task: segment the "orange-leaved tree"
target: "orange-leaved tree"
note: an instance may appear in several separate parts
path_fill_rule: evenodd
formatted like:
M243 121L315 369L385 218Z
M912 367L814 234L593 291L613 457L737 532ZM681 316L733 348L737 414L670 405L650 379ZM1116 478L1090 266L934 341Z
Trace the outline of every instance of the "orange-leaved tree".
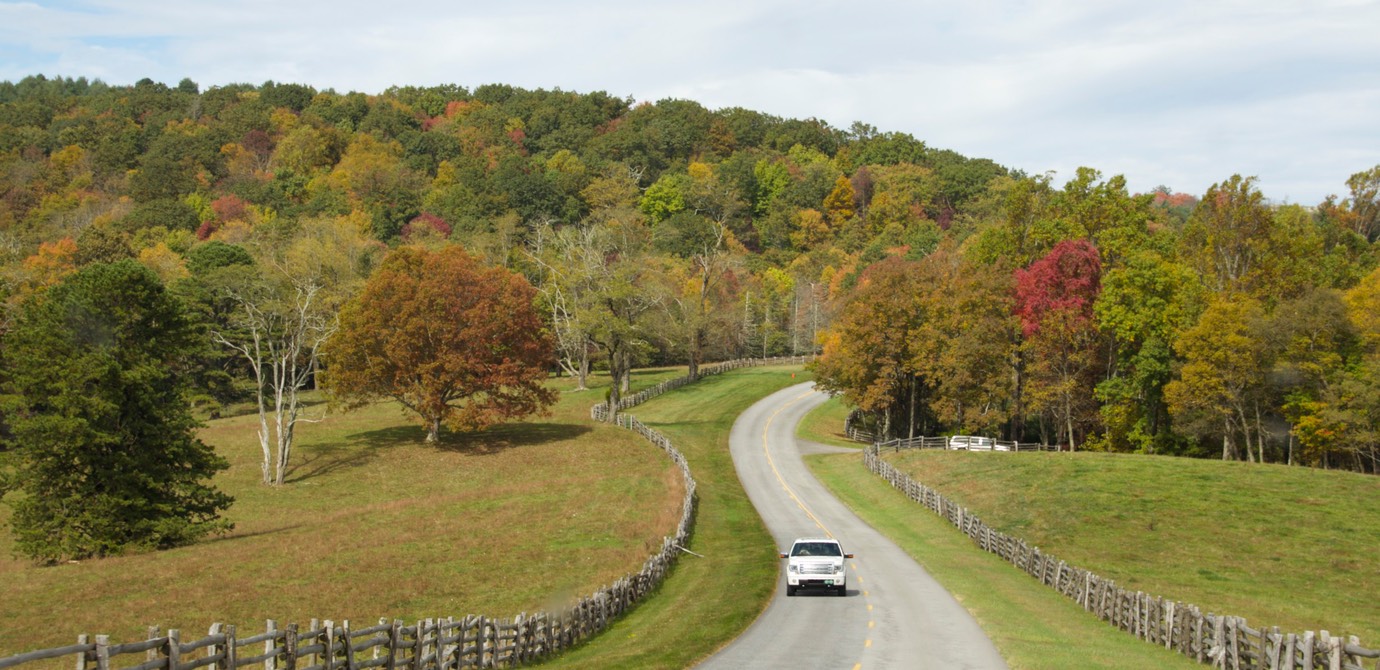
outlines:
M553 343L533 303L535 291L525 278L500 267L488 266L456 245L434 250L404 246L392 252L362 290L341 312L339 331L328 347L325 387L334 398L353 408L389 396L420 416L427 429L427 442L436 442L442 424L456 431L472 431L545 410L555 401L555 393L541 384L554 358Z

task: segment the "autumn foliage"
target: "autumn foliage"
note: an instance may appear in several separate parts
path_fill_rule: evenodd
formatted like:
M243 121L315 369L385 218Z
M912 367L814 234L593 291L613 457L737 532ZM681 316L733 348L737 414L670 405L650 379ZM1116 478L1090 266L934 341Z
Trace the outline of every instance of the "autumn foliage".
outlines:
M1064 319L1076 322L1091 321L1092 309L1101 287L1101 268L1097 249L1085 240L1066 240L1057 244L1049 253L1026 268L1015 272L1016 312L1020 318L1023 335L1030 337L1038 333L1047 318L1057 313Z
M555 393L541 385L553 357L553 343L533 303L535 291L524 278L501 268L487 266L457 245L434 251L406 246L393 251L357 297L341 311L339 331L329 346L326 386L331 395L349 406L359 406L380 398L393 398L420 417L428 430L427 441L436 441L441 424L457 431L473 431L545 410L555 400Z

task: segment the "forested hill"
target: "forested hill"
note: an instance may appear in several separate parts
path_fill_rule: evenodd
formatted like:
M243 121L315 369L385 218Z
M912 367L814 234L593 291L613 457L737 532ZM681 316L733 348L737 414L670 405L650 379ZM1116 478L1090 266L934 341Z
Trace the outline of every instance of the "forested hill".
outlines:
M719 201L704 204L720 209L738 242L782 264L801 250L791 239L801 210L819 209L844 175L869 195L877 180L905 184L903 199L869 228L927 220L947 223L1007 171L994 163L931 148L912 137L859 125L845 132L816 120L784 119L740 108L711 111L692 101L668 100L642 105L601 92L530 91L504 85L393 88L379 95L320 91L298 84L231 85L202 91L189 79L172 88L145 80L131 87L107 86L97 81L33 78L0 84L0 151L5 163L0 227L23 243L82 235L91 226L145 229L151 225L197 233L200 239L226 223L274 214L280 217L368 214L375 238L394 243L415 219L464 239L495 233L495 221L512 216L525 228L535 222L576 223L588 218L598 196L586 191L599 177L632 173L640 190L662 182L662 193L673 199L692 162L710 166ZM876 230L852 230L852 246L865 246Z
M520 271L537 287L565 369L576 374L593 362L620 372L633 364L824 351L820 380L866 411L882 432L971 432L1110 449L1197 454L1375 469L1380 440L1380 276L1376 273L1380 168L1336 177L1339 194L1313 207L1272 205L1251 179L1227 174L1205 194L1128 193L1124 179L1084 167L1072 175L1028 175L858 122L844 131L817 120L784 119L742 108L711 110L686 99L641 104L601 92L530 91L504 85L399 87L374 95L274 83L206 88L186 79L172 87L146 80L131 86L37 76L0 84L0 282L7 325L26 301L83 267L132 257L154 270L209 329L230 323L210 270L239 263L288 272L305 267L337 284L343 302L389 246L461 244L490 262ZM228 400L244 370L208 350L197 377L207 399Z

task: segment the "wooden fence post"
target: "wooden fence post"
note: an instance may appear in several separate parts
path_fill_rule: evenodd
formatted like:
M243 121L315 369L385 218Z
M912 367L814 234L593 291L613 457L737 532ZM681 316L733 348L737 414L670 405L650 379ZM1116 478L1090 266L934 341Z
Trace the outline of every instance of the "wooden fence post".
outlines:
M180 631L176 629L171 629L167 631L166 654L168 663L167 670L178 670L180 663Z
M284 670L295 670L297 663L298 625L295 621L287 625L284 632L283 643L283 666Z
M161 628L156 625L146 627L146 640L153 640L159 638L161 634ZM145 653L146 662L152 662L158 659L158 650L155 648L150 648Z
M320 629L321 625L319 619L312 618L309 623L307 632L312 634L313 638L317 635L316 631ZM302 664L307 667L317 665L318 653L313 652L307 660ZM313 640L309 640L307 646L309 647L314 646ZM300 647L302 641L300 632L298 642Z
M236 670L237 666L237 629L234 624L230 624L225 627L225 655L223 661L223 668L226 670Z
M1166 609L1163 620L1165 624L1161 627L1164 646L1167 649L1172 649L1173 633L1175 629L1174 623L1175 607L1176 604L1173 600L1166 604Z
M264 654L268 656L264 661L264 670L276 670L277 662L277 654L272 653L277 646L277 634L278 629L276 620L270 619L266 621L266 633L269 637L264 643Z
M76 670L87 670L89 652L84 652L77 655L75 666L76 666ZM85 645L89 644L89 634L79 634L77 640L77 645Z
M396 661L397 651L401 643L401 621L396 619L392 621L389 636L389 641L386 660L383 666L389 670L394 670Z
M110 670L109 636L105 635L97 635L95 643L96 647L95 652L97 670Z
M217 655L218 648L222 655L221 660L215 663L213 667L222 670L224 669L224 651L223 647L224 643L223 641L219 644L213 642L208 648L207 653L211 656ZM213 638L219 635L223 635L223 624L216 622L211 624L208 630L208 637Z
M334 642L334 635L335 629L333 620L325 620L324 624L322 645L324 649L321 662L323 666L323 670L333 670L335 649Z

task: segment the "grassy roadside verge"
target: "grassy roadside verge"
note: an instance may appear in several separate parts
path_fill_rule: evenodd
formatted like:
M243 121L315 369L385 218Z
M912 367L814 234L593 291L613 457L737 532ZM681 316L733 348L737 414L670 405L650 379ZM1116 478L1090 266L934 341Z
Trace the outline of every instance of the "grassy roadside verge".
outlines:
M798 425L797 434L799 438L823 444L861 449L862 444L848 439L842 428L850 409L844 405L840 397L834 396L807 414Z
M778 565L774 544L739 483L727 446L733 422L744 409L770 393L803 380L790 377L799 367L745 368L713 377L659 397L630 411L641 420L666 435L687 458L698 484L699 500L695 530L688 548L704 557L684 555L657 594L587 644L548 663L542 667L579 668L685 668L730 641L756 618L773 593Z
M973 614L1012 668L1033 670L1073 668L1187 668L1200 666L1174 653L1136 639L1102 623L1065 598L1043 586L995 556L974 548L970 540L942 519L915 504L863 468L860 455L836 454L806 457L814 474L857 514L895 542L920 563Z

